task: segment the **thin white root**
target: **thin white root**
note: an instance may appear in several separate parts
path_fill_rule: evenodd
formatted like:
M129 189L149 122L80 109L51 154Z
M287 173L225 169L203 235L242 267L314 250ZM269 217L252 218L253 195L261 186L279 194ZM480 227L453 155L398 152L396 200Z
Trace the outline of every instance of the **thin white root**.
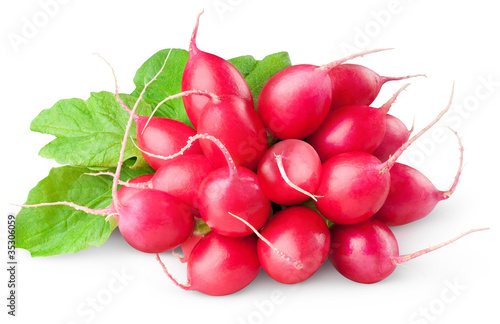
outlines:
M176 153L168 156L159 155L151 153L140 148L135 142L131 137L131 139L134 146L143 153L149 156L163 160L168 160L173 159L184 154L185 151L189 149L196 140L203 139L209 140L216 144L223 154L228 164L230 171L230 177L233 175L237 175L237 169L233 159L230 153L222 142L214 136L205 133L203 134L197 134L188 138L187 144Z
M427 253L434 251L440 248L450 244L469 234L480 231L489 230L489 228L480 228L478 229L472 229L453 238L447 241L431 247L412 253L404 255L391 257L391 260L393 264L397 265L403 263L420 256Z
M382 165L381 169L379 170L379 174L383 174L387 172L392 168L396 161L406 149L422 135L438 122L447 112L450 108L452 104L454 94L454 90L455 82L453 84L451 94L447 105L438 115L433 121L412 137L406 142L386 161Z
M112 193L113 197L113 202L117 210L119 210L119 200L117 192L118 190L118 186L121 169L123 162L128 135L133 121L136 110L146 91L149 85L157 79L157 78L162 72L166 64L172 50L170 50L161 68L157 73L150 81L146 83L144 87L136 101L131 112L131 115L129 119L126 127L118 162L117 164L116 171L113 181Z
M60 201L62 202L41 203L39 204L27 205L11 204L14 206L25 208L34 208L48 206L68 206L80 211L91 214L96 215L103 216L107 216L113 213L114 210L110 207L112 206L102 209L93 209L85 206L81 206L76 204L72 202Z
M277 248L268 240L257 231L250 223L238 216L233 214L229 211L228 214L234 217L242 222L250 228L251 228L254 233L271 248L274 252L278 254L284 259L287 261L293 262L295 268L299 270L303 268L303 266L301 262L289 256Z
M202 90L188 90L168 97L159 102L151 114L144 126L141 132L141 134L143 134L146 128L156 112L161 105L170 100L171 100L182 97L195 94L200 95L204 95L211 98L215 104L219 104L221 102L220 97L208 91Z
M318 196L311 193L301 188L293 183L288 177L284 168L284 167L281 153L280 155L274 154L277 165L281 175L284 181L291 187L297 191L311 198L312 199L317 202L317 198L321 198L323 196Z

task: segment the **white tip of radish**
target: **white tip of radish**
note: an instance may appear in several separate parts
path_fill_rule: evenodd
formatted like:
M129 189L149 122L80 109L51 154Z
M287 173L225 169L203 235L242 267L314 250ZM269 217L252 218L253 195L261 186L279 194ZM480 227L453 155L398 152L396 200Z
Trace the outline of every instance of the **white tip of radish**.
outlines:
M381 83L383 84L390 81L396 81L403 80L411 78L419 77L423 77L427 78L427 75L423 74L417 74L413 75L410 75L398 77L391 77L381 76Z
M108 66L111 70L114 79L115 87L115 96L117 100L124 110L128 113L133 116L134 120L138 120L138 116L132 112L132 110L124 103L119 94L119 88L117 79L115 71L113 67L104 57L97 53L93 53L95 55L102 59Z
M124 181L118 180L118 184L123 186L141 189L152 189L152 185L150 181L141 183L131 183L128 181ZM85 173L82 175L94 176L98 176L105 175L109 176L114 177L114 173L110 172L99 172L95 173Z
M167 102L167 101L186 96L195 94L196 95L203 95L208 97L212 100L214 104L219 104L221 101L220 97L208 91L204 90L188 90L168 97L159 102L151 114L144 126L141 132L141 134L143 134L150 121L160 106ZM170 51L169 54L170 56Z
M119 215L119 213L111 213L113 214L109 214L105 219L106 222L109 222L113 217L116 221L116 219L115 215Z
M408 83L404 85L395 93L393 95L390 99L379 108L382 113L387 114L393 104L394 104L398 97L401 92L405 91L408 86L411 84L409 83Z
M379 174L383 174L389 171L396 162L396 161L407 148L421 136L432 127L447 113L451 106L453 101L454 93L455 82L453 82L451 94L447 105L438 115L435 119L420 131L412 137L405 143L386 161L380 165Z
M58 202L44 203L29 205L11 204L11 205L24 208L34 208L48 206L68 206L80 211L90 214L102 216L107 216L114 213L115 211L111 206L106 208L100 209L93 209L85 206L81 206L71 202L61 201L63 202Z
M450 244L465 236L475 232L487 230L489 230L489 228L481 228L477 229L472 229L453 238L445 242L439 244L432 247L421 250L410 254L399 256L395 256L391 257L392 263L396 265L403 263L420 256L427 253L434 251L440 248Z
M188 138L187 144L176 153L168 156L159 155L151 153L140 148L131 137L132 142L135 147L143 153L149 156L164 160L169 160L184 154L185 151L190 148L195 141L201 139L209 140L216 144L223 154L225 158L229 168L230 172L230 177L237 176L238 172L237 171L236 165L230 153L225 146L220 140L213 136L206 133L201 134L197 134Z
M464 150L464 148L463 143L461 138L456 131L449 127L447 127L449 130L453 132L456 137L458 141L459 148L460 154L460 158L459 167L454 179L454 181L450 188L446 191L439 192L442 194L442 199L448 199L455 191L458 185L459 181L461 175L463 170Z
M204 13L204 9L202 9L202 10L197 16L195 27L192 34L190 42L189 51L190 52L196 52L198 49L196 43L197 34L199 25L200 18L203 13Z
M158 262L159 262L165 273L172 281L175 285L185 290L193 290L191 289L191 285L189 282L186 284L179 283L168 271L165 265L162 261L159 255L160 254L156 254L156 258Z
M320 66L319 69L325 70L329 70L337 66L355 58L362 57L366 56L365 55L394 49L395 48L384 48L382 49L368 50L348 56L342 59Z

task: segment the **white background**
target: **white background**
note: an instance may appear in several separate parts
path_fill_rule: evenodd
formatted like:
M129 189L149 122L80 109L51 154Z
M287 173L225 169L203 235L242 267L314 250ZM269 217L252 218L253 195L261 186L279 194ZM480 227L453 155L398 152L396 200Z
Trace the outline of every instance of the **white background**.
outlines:
M411 86L400 97L391 112L410 126L415 115L418 131L446 105L453 80L456 84L455 106L443 123L417 143L402 157L428 176L439 189L448 189L458 166L457 141L442 126L449 125L458 130L464 141L466 166L457 191L449 200L440 203L426 219L394 229L402 253L409 253L438 243L472 228L491 226L490 231L473 234L452 245L402 265L385 281L372 285L356 284L339 275L328 262L309 280L294 287L273 282L263 271L251 285L236 294L223 297L211 297L178 289L166 278L152 255L139 253L128 246L116 230L105 245L74 254L32 259L26 251L18 251L18 317L8 319L9 323L184 323L320 323L499 323L499 211L498 133L500 93L500 76L498 34L500 27L497 9L490 0L462 1L401 0L323 1L206 0L192 1L60 1L49 19L39 21L38 32L22 35L23 26L36 17L44 17L41 1L21 1L2 1L0 10L2 145L2 217L19 210L7 203L23 203L30 189L49 172L54 163L37 156L38 150L52 138L29 131L29 123L42 109L49 108L59 99L76 97L86 99L91 91L113 90L113 80L107 67L91 53L99 52L115 66L122 92L132 92L134 73L145 60L160 49L171 47L187 48L197 12L204 8L197 42L201 49L226 58L249 54L259 59L268 54L285 50L289 52L293 63L323 64L344 56L346 44L362 49L392 47L396 50L371 55L354 61L368 66L383 75L427 74L427 78L414 79ZM6 319L7 275L0 272L0 314ZM164 260L177 278L185 280L185 267L166 255ZM402 82L385 85L374 106L378 106L401 86ZM6 223L0 220L2 231L0 260L6 260ZM15 47L8 39L15 33L27 41ZM116 273L126 274L124 281L116 281ZM91 308L91 299L97 299L97 309Z

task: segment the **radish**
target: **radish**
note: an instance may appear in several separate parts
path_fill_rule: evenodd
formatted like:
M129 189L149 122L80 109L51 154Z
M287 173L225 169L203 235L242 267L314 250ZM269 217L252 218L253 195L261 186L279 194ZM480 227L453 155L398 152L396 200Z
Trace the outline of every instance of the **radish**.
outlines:
M218 96L208 91L194 90L188 90L166 98L158 104L152 114L166 101L181 97L207 97L211 100L205 105L198 121L198 134L210 134L222 141L231 154L236 165L241 165L252 170L256 170L260 159L268 147L267 133L261 120L251 104L247 101L233 95L224 95ZM138 127L138 147L144 151L152 154L146 156L160 166L166 161L153 155L168 156L180 150L184 145L188 137L193 136L192 129L188 127L191 133L187 136L182 137L183 142L176 139L175 146L176 150L170 150L166 153L158 151L165 150L164 145L154 146L164 138L181 132L171 132L167 125L162 126L159 132L149 129L160 120L164 123L165 118L152 117L148 119L139 117L142 123ZM193 152L193 148L201 147L203 153L212 164L216 167L227 165L224 156L213 142L201 139L199 144L195 143L185 152L190 154L201 153L197 151ZM149 133L152 137L143 138ZM144 144L139 141L142 137ZM231 131L238 128L238 132ZM174 145L165 145L170 148ZM155 149L146 149L150 146ZM143 130L139 135L139 129Z
M122 107L129 112L136 122L137 138L137 145L144 150L153 153L160 155L168 155L173 154L182 148L189 137L197 134L194 129L183 123L173 119L158 117L152 117L158 108L165 102L169 100L181 97L193 96L198 97L208 97L213 103L219 103L219 97L207 91L192 90L179 93L168 97L158 103L151 116L147 117L134 114L122 103ZM165 164L165 160L155 158L154 156L143 156L153 169L157 170ZM184 153L188 154L201 154L203 153L199 143L195 143L189 150Z
M322 179L318 189L315 194L321 197L314 203L322 215L332 222L345 225L359 223L371 217L381 208L389 193L391 180L389 171L406 148L436 123L450 109L453 95L453 90L447 107L438 115L436 119L400 147L397 152L386 161L382 163L373 155L363 152L347 152L332 157L323 164L322 171Z
M110 217L115 217L123 237L131 246L140 251L148 253L158 253L170 250L181 244L191 235L194 225L194 218L188 207L177 198L165 192L152 189L144 189L135 191L129 190L129 194L125 194L127 199L122 202L118 193L119 178L123 162L126 143L136 110L148 86L154 82L163 69L167 61L168 55L161 69L144 87L132 110L127 107L120 98L116 87L116 98L124 107L130 111L130 117L126 127L117 167L113 180L112 192L113 202L111 206L103 209L94 209L68 202L59 202L43 203L36 205L25 205L21 207L36 207L58 205L65 205L88 213Z
M194 135L197 132L187 125L172 119L157 117L153 117L147 128L145 127L148 117L136 116L137 130L137 142L139 146L145 150L159 154L168 155L176 152L182 147L189 137ZM153 169L157 170L163 165L161 160L145 156L144 157L146 160ZM197 145L191 148L186 154L202 154L201 146Z
M185 290L195 290L207 295L220 296L231 294L236 292L242 289L255 279L261 268L257 253L257 240L255 236L250 236L235 238L220 235L215 232L210 232L197 243L192 250L187 263L187 284L180 284L168 271L165 265L157 253L157 258L164 270L166 274L173 282L177 286Z
M372 153L372 155L376 156L381 162L385 162L388 158L396 152L398 148L406 142L409 138L413 130L413 124L411 129L409 131L403 122L399 119L387 113L386 120L386 127L384 136L380 144Z
M212 165L204 155L198 154L188 154L176 158L172 160L163 161L163 166L159 168L152 178L151 182L154 189L164 191L178 198L184 203L194 209L198 209L197 198L199 188L202 182L214 169Z
M345 277L353 281L366 284L379 282L387 277L395 270L397 265L401 264L419 256L435 250L451 243L466 235L477 231L486 230L486 228L471 230L461 235L441 244L410 254L400 256L397 241L391 230L383 223L375 219L370 219L361 223L352 225L335 225L330 228L331 244L328 259L339 272Z
M326 119L316 131L312 135L307 138L307 142L312 145L317 152L322 162L337 154L354 151L370 153L374 151L380 144L383 140L386 129L386 121L387 113L398 96L409 84L406 84L392 96L392 98L379 108L375 108L361 105L341 107L330 112Z
M235 164L249 169L255 171L262 156L268 148L268 141L266 132L263 124L257 113L251 104L247 101L235 96L229 95L219 96L219 101L212 100L204 108L198 120L198 134L209 134L220 140L226 147L234 160ZM214 143L210 141L201 139L200 144L203 152L207 158L216 168L227 165L225 157Z
M258 99L257 109L266 127L275 138L282 139L302 139L312 134L321 124L325 119L329 111L332 99L332 84L328 74L331 69L351 59L382 50L375 50L358 54L321 66L303 64L291 66L282 70L270 78L263 88Z
M272 246L302 262L302 267L298 268L275 252L272 247L260 239L257 244L258 256L262 266L267 273L274 279L279 282L287 284L292 284L301 282L312 276L319 268L327 257L330 244L330 236L328 228L323 218L315 211L306 207L297 206L287 208L275 214L261 231L261 235L271 242Z
M460 151L460 164L453 183L451 187L445 191L437 190L430 180L417 170L404 164L396 163L390 171L391 179L390 191L386 200L379 211L373 217L390 226L395 226L407 224L420 219L426 216L434 209L438 202L448 199L454 192L458 184L462 169L463 163L463 153L464 149L458 134L454 132L458 139Z
M168 156L153 155L154 157L167 160L182 155L197 139L211 140L219 149L225 158L227 166L221 167L208 174L201 184L198 193L198 207L201 217L212 230L222 235L234 237L246 236L252 234L252 229L231 217L228 213L234 213L239 215L254 227L260 229L268 219L271 209L271 203L259 186L257 175L247 168L236 166L229 152L220 140L209 134L198 134L189 138L185 147L175 154ZM152 155L148 152L142 150L143 154Z
M269 200L259 187L257 176L251 171L242 167L231 168L231 171L224 167L216 170L207 176L201 185L198 193L199 209L199 213L208 226L214 231L220 234L233 237L237 237L249 235L252 233L251 229L228 216L228 211L241 216L255 227L260 228L265 224L270 214L271 209L271 205Z
M278 204L285 205L292 205L301 204L310 198L317 199L311 193L316 191L319 185L321 177L321 162L319 157L314 148L304 141L293 139L288 139L277 143L270 148L264 155L260 161L257 174L260 186L266 195L272 201Z
M329 71L329 75L332 81L332 100L331 109L335 109L346 106L355 105L369 106L376 98L379 93L382 86L389 81L401 80L425 75L419 74L400 77L387 77L381 76L372 70L364 66L355 64L342 64L333 68Z
M182 91L197 89L205 90L220 95L234 95L244 100L253 108L253 99L249 87L241 73L230 63L224 59L215 55L199 50L196 44L196 40L200 17L203 12L198 15L189 48L189 57L183 73L181 87ZM209 101L207 98L199 96L182 97L189 118L194 127L198 129L198 119L204 107Z

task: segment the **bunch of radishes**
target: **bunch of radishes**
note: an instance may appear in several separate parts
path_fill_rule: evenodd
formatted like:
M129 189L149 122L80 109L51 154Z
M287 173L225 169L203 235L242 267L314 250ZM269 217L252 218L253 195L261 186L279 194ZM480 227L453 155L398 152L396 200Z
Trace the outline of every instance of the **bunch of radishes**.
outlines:
M412 77L389 78L380 76L366 67L343 62L375 51L367 52L321 66L297 65L285 69L273 76L262 89L255 110L251 92L243 77L234 66L222 58L199 50L196 45L199 16L189 47L189 57L182 79L182 93L165 99L182 97L188 115L196 130L183 123L166 118L139 116L135 111L146 89L163 69L148 83L132 109L127 107L116 92L117 99L130 114L113 183L113 205L100 211L66 202L49 203L40 205L64 204L90 213L115 217L125 240L137 250L156 254L166 273L179 287L212 295L227 295L244 288L256 277L262 267L274 280L289 284L302 282L314 274L327 257L342 275L357 282L374 283L387 277L398 264L449 243L399 257L397 242L387 225L403 225L428 215L437 203L451 195L458 184L463 157L453 185L446 191L438 191L423 174L395 161L411 143L439 120L452 103L428 126L409 140L410 132L401 121L387 113L404 86L380 108L370 107L384 82ZM135 121L137 125L137 145L147 161L156 171L154 175L141 176L126 183L118 181L130 125ZM187 269L188 282L180 285L168 272L157 254L171 250L182 245ZM204 223L210 228L206 232L193 231ZM269 147L268 133L275 144Z

